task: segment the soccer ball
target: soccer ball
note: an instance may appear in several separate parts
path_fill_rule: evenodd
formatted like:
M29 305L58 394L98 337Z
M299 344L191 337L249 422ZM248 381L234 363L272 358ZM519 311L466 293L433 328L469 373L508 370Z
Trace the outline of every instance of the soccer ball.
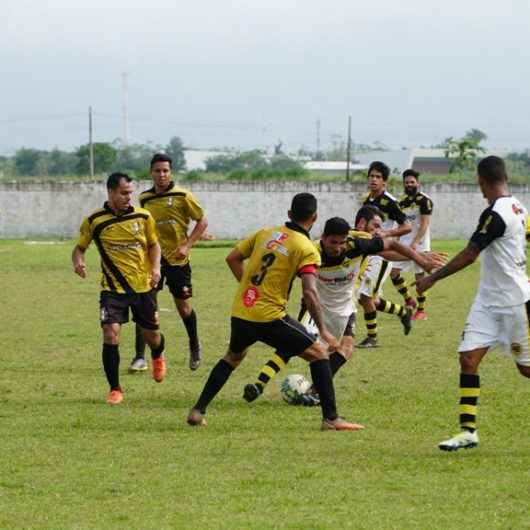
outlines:
M311 384L302 374L292 374L286 376L283 380L280 387L281 395L284 400L285 401L290 404L294 404L299 400L300 396L307 393L311 386Z

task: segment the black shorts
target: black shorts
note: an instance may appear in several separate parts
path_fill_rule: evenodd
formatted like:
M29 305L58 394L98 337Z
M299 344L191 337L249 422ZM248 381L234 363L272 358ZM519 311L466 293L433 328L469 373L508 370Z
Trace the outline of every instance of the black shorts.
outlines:
M124 294L105 291L101 292L100 297L100 316L101 324L122 324L129 321L129 307L133 316L133 321L143 328L150 330L159 330L159 322L156 297L156 292L153 290L145 293Z
M233 316L231 319L230 351L237 354L241 353L256 342L262 342L283 353L290 357L297 356L308 348L316 341L316 337L308 332L303 325L287 315L282 319L264 323L248 321Z
M162 259L161 268L161 277L156 290L162 290L165 282L171 293L175 298L184 300L192 297L192 285L191 280L192 272L189 263L182 266L176 265L171 265L166 261Z

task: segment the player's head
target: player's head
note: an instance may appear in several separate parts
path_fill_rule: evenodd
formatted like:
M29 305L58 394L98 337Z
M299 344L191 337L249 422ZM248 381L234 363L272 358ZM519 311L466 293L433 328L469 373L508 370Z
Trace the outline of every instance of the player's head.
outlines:
M150 164L150 173L156 187L161 188L165 188L171 183L171 177L172 161L171 157L164 153L156 153L152 158Z
M481 182L487 186L493 186L506 183L508 179L505 164L502 158L495 156L489 156L484 158L478 163L477 170L479 185Z
M107 180L106 187L107 185L108 200L109 206L116 211L125 211L131 204L132 194L134 190L134 186L131 177L125 173L115 172L110 174Z
M364 231L373 234L377 234L382 228L382 222L383 216L379 209L370 205L365 205L360 208L357 213L355 219L355 230Z
M420 173L412 169L407 169L402 173L403 180L403 184L405 193L410 196L414 196L417 193L420 181L419 176L420 178Z
M306 223L312 225L315 221L317 217L317 200L315 196L309 193L299 193L294 196L292 200L291 207L288 213L290 219L296 223Z
M344 219L340 217L333 217L326 221L321 239L322 246L326 255L333 257L340 256L345 251L348 234L351 228L348 222Z
M368 184L371 192L376 193L381 193L385 189L387 180L388 180L390 174L390 170L388 166L382 162L378 161L373 161L370 165L368 169Z

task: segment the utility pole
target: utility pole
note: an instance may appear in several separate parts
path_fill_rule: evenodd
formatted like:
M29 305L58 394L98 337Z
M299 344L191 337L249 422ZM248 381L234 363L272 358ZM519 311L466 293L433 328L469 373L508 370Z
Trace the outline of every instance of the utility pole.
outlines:
M124 146L127 146L129 134L128 133L128 73L123 71L122 76L122 116L123 124L122 141Z
M320 135L321 123L320 118L317 118L316 123L316 156L320 158Z
M348 119L348 125L347 146L347 159L346 176L346 180L349 181L350 179L350 173L351 151L351 116L349 116Z
M93 107L89 106L89 143L89 160L90 176L94 178L94 156L93 135L93 127L92 108Z

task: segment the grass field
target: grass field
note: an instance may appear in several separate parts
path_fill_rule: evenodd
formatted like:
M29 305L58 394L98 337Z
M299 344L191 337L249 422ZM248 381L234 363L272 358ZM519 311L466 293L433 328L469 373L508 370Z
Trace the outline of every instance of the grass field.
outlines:
M458 370L455 349L478 279L478 266L446 280L434 289L429 300L429 321L417 323L409 337L403 338L398 320L387 315L379 317L381 349L357 352L335 379L340 413L367 426L365 431L354 433L320 433L320 409L289 407L281 401L278 386L272 382L264 396L250 406L240 398L244 384L252 381L271 350L257 345L208 410L209 427L196 430L185 425L185 415L196 398L210 369L227 346L229 310L235 284L224 264L225 248L196 248L193 258L195 302L206 360L196 373L188 371L185 334L166 291L160 296L162 327L168 339L168 378L161 384L154 383L148 374L129 376L125 371L133 351L133 326L125 326L122 341L122 382L126 400L114 409L105 404L107 388L100 362L101 348L97 300L99 271L96 249L88 251L90 276L84 282L71 272L69 257L73 242L53 245L0 241L0 283L2 290L0 341L0 529L161 529L184 528L227 529L326 529L345 528L368 529L530 529L530 382L519 376L512 362L496 351L484 360L478 419L482 445L476 450L442 453L435 445L457 431ZM304 363L295 359L287 371L309 373ZM443 243L437 247L455 252L462 243ZM399 299L391 284L386 287L387 298ZM292 313L296 312L299 288L292 295ZM358 330L364 335L362 316Z

